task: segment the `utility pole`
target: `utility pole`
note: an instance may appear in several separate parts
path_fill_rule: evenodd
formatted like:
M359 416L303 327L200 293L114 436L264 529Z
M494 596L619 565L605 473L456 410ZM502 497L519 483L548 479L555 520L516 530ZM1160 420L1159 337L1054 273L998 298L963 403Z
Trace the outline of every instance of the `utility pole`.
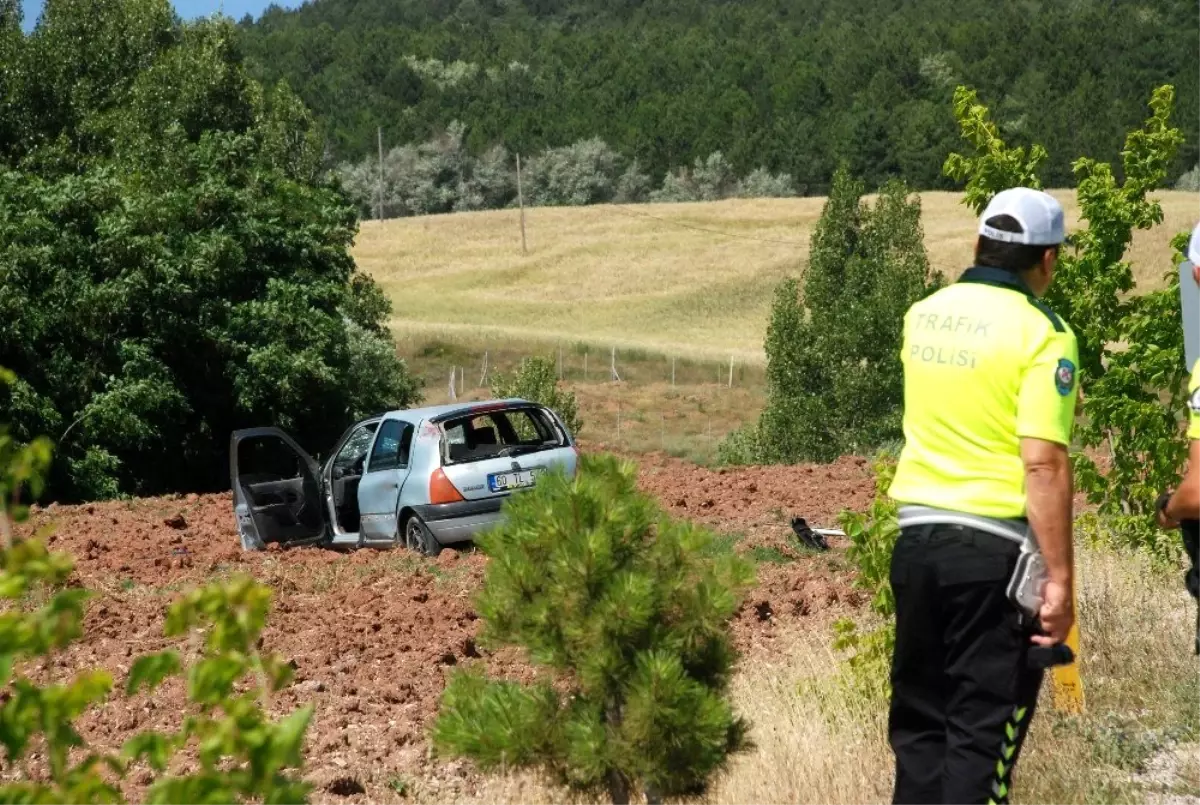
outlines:
M382 221L383 217L383 199L384 177L383 156L382 135L382 131L381 127L377 127L378 153L379 164L378 187L378 193L377 220Z
M522 183L521 160L519 152L516 156L518 195L520 214L520 223L523 254L527 254L525 216L523 201L523 188Z

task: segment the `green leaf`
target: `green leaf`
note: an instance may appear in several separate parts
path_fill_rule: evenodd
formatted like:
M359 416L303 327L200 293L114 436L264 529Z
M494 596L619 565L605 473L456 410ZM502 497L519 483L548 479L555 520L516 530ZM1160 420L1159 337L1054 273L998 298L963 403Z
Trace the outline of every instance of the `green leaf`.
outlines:
M126 683L125 690L127 695L134 695L143 685L149 693L168 677L177 674L181 671L181 664L178 652L171 650L154 654L144 655L135 660L130 670Z

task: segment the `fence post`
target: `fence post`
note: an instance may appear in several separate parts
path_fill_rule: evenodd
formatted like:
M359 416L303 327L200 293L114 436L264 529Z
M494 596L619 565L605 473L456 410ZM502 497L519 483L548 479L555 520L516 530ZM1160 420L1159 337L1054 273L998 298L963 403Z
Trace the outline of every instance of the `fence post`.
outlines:
M464 394L466 392L465 375L465 367L459 367L459 387L463 390Z
M456 387L456 367L451 367L449 382L449 398L452 402L457 400Z
M731 354L729 368L729 378L728 385L731 389L733 381L734 363L734 358Z
M481 377L478 386L483 387L486 382L488 370L488 357L489 353L486 349L484 354Z
M523 254L527 254L525 220L525 212L523 199L521 160L519 152L516 157L518 198L520 211L520 222L522 249Z
M616 350L614 345L611 350L611 361L610 365L611 373L611 379L620 383L621 378L617 370L615 360Z

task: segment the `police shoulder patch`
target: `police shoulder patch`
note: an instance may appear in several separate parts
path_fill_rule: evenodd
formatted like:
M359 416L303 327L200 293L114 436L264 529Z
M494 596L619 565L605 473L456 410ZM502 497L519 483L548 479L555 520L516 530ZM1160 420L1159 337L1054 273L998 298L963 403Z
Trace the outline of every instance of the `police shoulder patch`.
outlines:
M1067 396L1074 388L1076 368L1071 360L1064 358L1059 360L1055 372L1055 383L1058 393L1063 396Z
M1188 405L1192 412L1200 414L1200 387L1197 387L1191 394Z

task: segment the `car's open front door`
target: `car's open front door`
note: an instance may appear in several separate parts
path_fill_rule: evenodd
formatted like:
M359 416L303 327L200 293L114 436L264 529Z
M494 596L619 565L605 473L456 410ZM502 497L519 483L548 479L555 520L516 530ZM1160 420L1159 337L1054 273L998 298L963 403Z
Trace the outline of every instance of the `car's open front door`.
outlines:
M326 535L326 520L323 513L318 467L311 457L288 435L276 428L255 428L232 433L230 449L231 480L238 528L244 550L262 550L270 542L292 545L321 541Z

